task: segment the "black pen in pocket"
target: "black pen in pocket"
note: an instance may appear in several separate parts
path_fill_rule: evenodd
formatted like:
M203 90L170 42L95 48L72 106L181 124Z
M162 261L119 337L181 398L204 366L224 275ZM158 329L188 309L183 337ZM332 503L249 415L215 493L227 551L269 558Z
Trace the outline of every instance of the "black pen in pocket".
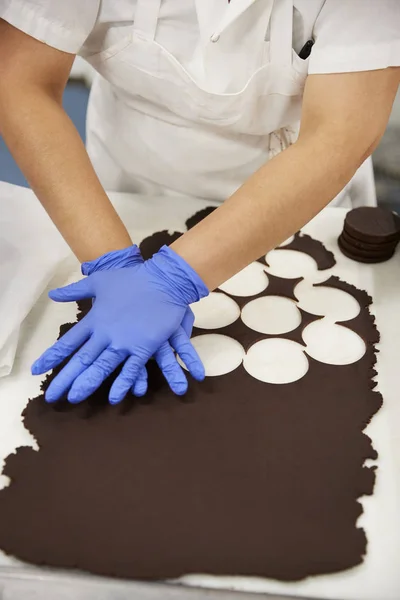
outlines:
M312 48L314 44L314 40L310 39L305 43L303 47L299 53L299 57L304 60L305 60L310 56Z

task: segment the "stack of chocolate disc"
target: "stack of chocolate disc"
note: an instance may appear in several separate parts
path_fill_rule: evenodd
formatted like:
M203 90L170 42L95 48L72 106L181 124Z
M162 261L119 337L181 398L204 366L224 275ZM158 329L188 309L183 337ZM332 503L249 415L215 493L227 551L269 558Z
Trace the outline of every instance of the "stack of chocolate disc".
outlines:
M379 263L390 259L393 255L400 240L400 217L390 210L379 207L360 207L349 212L346 217L343 230L339 238L338 243L341 250L345 256L356 261L366 263Z

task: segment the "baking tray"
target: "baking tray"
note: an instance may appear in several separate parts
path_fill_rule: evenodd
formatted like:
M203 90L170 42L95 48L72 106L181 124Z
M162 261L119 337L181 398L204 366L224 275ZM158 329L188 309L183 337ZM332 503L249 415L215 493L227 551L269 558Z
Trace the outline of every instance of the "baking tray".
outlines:
M336 600L400 600L400 511L400 405L398 401L398 372L400 329L400 251L389 262L374 266L357 264L341 254L336 243L346 212L343 208L327 208L304 228L305 232L322 241L336 256L337 264L331 272L374 296L373 307L383 342L379 345L377 389L383 393L384 405L366 431L379 455L376 485L374 495L360 500L365 510L358 524L367 531L368 549L363 565L338 574L307 578L299 582L289 583L253 578L233 577L189 576L184 579L192 588L175 585L119 581L48 569L33 569L0 553L0 599L76 599L117 600L134 599L201 600L206 598L247 600L261 598L276 600L287 600L295 597ZM22 426L20 415L28 400L39 393L40 379L30 376L29 365L57 336L59 324L75 319L76 309L73 303L61 305L49 302L44 293L23 325L16 364L12 375L0 381L0 461L21 445L35 445L33 438ZM111 199L136 242L159 230L185 231L185 219L213 202L182 198L143 197L125 194L110 194ZM75 280L79 275L79 264L71 257L60 268L51 288Z

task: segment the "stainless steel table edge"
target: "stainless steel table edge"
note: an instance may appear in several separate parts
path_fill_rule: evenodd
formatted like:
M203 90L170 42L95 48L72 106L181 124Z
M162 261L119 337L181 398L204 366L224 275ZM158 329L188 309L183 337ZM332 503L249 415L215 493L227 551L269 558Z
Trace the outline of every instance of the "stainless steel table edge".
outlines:
M241 600L294 600L298 597L259 593L241 592L226 590L198 588L163 582L146 582L114 579L48 568L10 567L0 567L0 600L170 600ZM304 600L319 600L307 598L300 597Z

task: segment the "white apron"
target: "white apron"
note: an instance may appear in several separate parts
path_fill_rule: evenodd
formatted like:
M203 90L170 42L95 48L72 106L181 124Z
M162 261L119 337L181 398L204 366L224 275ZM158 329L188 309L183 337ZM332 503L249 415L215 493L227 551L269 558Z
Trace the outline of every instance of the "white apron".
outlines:
M98 54L84 56L102 76L95 79L88 108L87 133L87 148L95 169L106 190L159 195L186 195L223 201L269 159L295 141L297 137L301 111L302 95L307 73L308 60L302 60L292 48L293 0L232 0L215 29L213 0L198 0L198 17L202 19L201 42L194 56L191 72L199 76L195 78L163 47L154 40L162 0L138 0L128 34L115 45ZM363 203L375 203L375 196L371 166L367 164L358 186ZM244 75L241 81L231 82L237 63ZM347 189L337 198L336 203L349 204ZM252 72L248 72L254 64L260 65ZM270 42L264 41L268 30Z

